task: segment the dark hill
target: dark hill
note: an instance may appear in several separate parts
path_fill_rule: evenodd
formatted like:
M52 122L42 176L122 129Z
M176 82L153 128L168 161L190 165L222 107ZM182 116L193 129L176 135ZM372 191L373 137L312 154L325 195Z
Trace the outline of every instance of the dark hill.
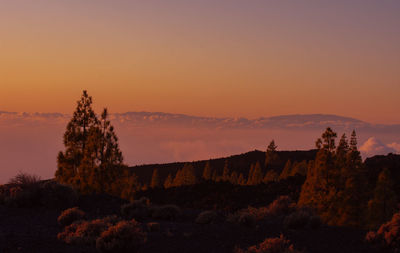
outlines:
M251 165L259 162L264 168L266 153L258 150L254 150L249 152L228 157L206 160L189 162L194 166L197 176L201 177L202 173L207 161L209 161L212 168L217 169L218 174L221 174L226 160L227 160L230 171L237 171L238 173L242 173L246 176ZM182 168L186 162L178 162L174 163L141 165L130 167L130 168L138 177L140 182L149 183L154 169L158 169L162 182L169 175L167 174L175 175L178 169ZM308 161L310 160L314 160L317 152L317 150L311 150L307 151L277 151L278 156L278 160L274 166L273 169L279 172L282 170L288 160L300 162L304 160Z

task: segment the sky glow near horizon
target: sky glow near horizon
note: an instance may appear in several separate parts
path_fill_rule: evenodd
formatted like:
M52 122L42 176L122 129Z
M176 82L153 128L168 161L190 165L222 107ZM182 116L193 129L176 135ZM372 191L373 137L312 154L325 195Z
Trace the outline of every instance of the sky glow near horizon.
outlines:
M19 1L0 1L0 111L55 112L72 113L83 89L87 89L94 98L96 110L106 106L113 112L140 111L160 111L205 116L256 117L286 114L328 113L352 117L374 123L399 124L400 90L400 1L295 1L175 1L121 1L78 1L23 0Z

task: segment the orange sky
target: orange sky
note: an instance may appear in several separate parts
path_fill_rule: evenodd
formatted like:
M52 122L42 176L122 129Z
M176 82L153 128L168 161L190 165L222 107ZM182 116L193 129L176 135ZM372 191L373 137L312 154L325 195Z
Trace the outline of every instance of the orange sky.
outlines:
M244 116L250 118L283 114L306 113L328 113L354 117L375 123L399 123L400 93L400 1L394 1L332 1L326 4L319 1L218 1L146 1L142 3L127 1L78 1L23 0L3 2L0 11L0 110L13 111L72 112L83 88L94 97L97 108L108 106L112 112L147 110L210 116Z

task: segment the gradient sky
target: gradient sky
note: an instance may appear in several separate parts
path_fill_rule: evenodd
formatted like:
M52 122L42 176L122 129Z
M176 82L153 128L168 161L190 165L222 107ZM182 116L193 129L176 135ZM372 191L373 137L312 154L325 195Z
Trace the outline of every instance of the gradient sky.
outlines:
M224 1L194 0L125 1L121 0L106 1L100 0L87 1L77 0L58 1L54 0L0 0L0 110L12 111L72 113L82 89L87 89L94 98L97 108L108 106L112 112L137 111L141 110L213 116L237 116L254 117L300 113L327 113L349 116L376 123L400 123L400 0L302 1L229 0Z

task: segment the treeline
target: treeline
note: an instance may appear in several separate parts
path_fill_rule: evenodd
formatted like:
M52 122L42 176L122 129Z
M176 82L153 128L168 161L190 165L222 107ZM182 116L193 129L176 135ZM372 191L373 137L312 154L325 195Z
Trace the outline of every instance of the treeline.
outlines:
M235 186L250 186L263 185L267 187L272 183L296 177L306 179L300 190L298 205L312 207L328 225L375 227L390 219L397 208L398 201L396 191L400 187L392 179L391 170L380 168L373 170L362 162L361 155L357 148L357 140L355 131L351 134L350 141L344 133L336 146L337 134L329 127L316 142L316 152L306 153L314 155L310 158L305 155L302 159L291 157L282 158L282 152L278 152L276 143L272 140L264 154L264 159L258 159L252 163L245 162L238 165L235 159L227 159L215 167L216 161L208 161L199 168L199 163L187 163L167 171L156 168L145 167L147 173L153 173L146 181L142 176L138 176L133 168L128 168L123 162L123 157L118 145L118 140L105 108L99 117L92 109L92 98L84 91L81 99L77 102L77 106L72 118L68 124L64 137L65 150L58 155L58 167L56 173L56 180L63 183L72 185L84 193L107 193L127 199L133 200L137 192L149 189L167 189L200 184L209 184L228 183Z

